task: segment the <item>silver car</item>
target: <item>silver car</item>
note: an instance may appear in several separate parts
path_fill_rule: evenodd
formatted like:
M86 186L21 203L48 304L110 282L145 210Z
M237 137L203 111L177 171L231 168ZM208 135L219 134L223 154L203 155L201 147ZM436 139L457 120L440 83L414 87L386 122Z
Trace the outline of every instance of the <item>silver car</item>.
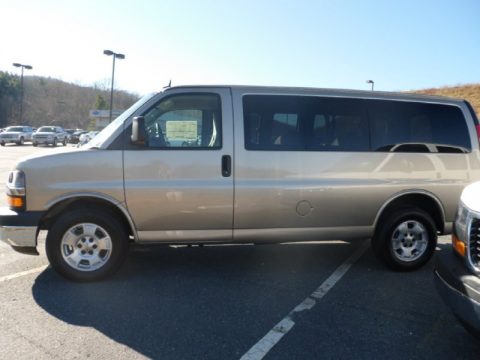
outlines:
M32 142L33 146L44 145L51 145L55 147L60 143L66 146L68 137L68 133L65 132L64 129L58 126L42 126L33 134L32 138Z
M9 176L7 193L11 208L0 214L0 237L19 251L36 253L38 230L47 229L46 249L51 266L69 279L84 281L102 278L116 270L126 256L129 244L262 243L343 239L352 241L371 237L375 255L394 270L414 270L425 264L435 251L437 235L451 232L459 196L464 186L480 178L479 123L470 105L464 100L406 94L319 89L227 86L171 87L158 94L143 98L110 124L85 146L51 154L40 154L20 160Z
M26 142L30 142L32 139L33 129L29 126L10 126L12 127L7 127L4 131L0 133L0 145L3 146L8 143L14 143L18 145L22 145Z

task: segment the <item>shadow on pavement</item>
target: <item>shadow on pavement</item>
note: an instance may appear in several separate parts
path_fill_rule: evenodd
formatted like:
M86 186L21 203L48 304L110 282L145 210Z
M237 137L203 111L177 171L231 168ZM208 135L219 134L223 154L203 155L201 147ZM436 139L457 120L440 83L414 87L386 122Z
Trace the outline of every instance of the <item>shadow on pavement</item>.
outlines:
M68 324L93 327L115 341L123 344L148 357L167 359L172 358L237 358L242 355L295 306L307 296L342 262L355 250L356 244L327 244L246 246L212 246L187 248L149 247L133 249L120 272L113 277L102 282L82 284L66 281L49 268L37 277L32 290L35 301L47 312Z
M360 244L319 243L312 244L250 246L213 246L186 248L154 247L133 248L120 273L102 282L83 284L73 283L65 280L49 269L38 276L32 289L34 299L42 309L67 324L92 327L114 341L122 344L149 358L174 359L226 359L239 358L297 305L313 292L335 269L351 255ZM373 257L372 251L368 250L336 287L310 311L303 314L294 328L271 353L271 358L288 359L302 353L301 358L350 358L361 359L382 358L388 350L390 359L413 358L429 358L428 353L439 359L448 359L454 353L467 358L479 349L458 324L443 304L433 288L432 262L418 272L402 273L389 271Z

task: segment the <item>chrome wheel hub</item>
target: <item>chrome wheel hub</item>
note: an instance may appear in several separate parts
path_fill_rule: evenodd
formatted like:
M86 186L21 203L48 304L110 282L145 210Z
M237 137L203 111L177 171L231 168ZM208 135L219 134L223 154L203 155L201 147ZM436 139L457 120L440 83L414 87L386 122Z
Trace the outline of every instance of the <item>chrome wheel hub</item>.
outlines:
M61 242L61 249L62 257L69 266L80 271L92 271L97 270L106 264L111 255L112 247L112 241L107 231L97 224L89 223L82 223L74 226L65 232Z
M414 220L410 220L400 223L392 234L392 248L394 256L399 260L406 262L415 261L423 255L427 249L429 238L427 230L423 224Z

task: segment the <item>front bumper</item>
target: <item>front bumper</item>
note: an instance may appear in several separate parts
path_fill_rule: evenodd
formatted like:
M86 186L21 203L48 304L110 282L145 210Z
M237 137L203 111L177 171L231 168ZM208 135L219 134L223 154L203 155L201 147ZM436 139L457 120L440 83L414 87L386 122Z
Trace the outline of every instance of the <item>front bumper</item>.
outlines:
M18 143L20 140L20 138L0 138L0 143L6 143L4 144L13 143Z
M31 142L41 145L46 145L53 144L54 140L53 138L51 139L44 138L40 139L33 139L33 141Z
M3 206L0 210L0 240L5 242L11 246L15 250L19 252L31 254L38 254L36 249L37 243L37 236L40 222L43 212L15 212Z
M435 284L438 292L444 301L451 309L455 315L468 330L474 335L480 338L480 278L470 272L462 260L451 251L445 250L437 254L435 270L434 269Z

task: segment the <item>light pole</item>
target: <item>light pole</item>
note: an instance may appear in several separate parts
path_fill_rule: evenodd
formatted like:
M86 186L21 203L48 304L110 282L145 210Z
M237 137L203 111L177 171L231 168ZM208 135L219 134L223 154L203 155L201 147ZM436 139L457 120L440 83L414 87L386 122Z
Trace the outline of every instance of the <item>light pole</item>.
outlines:
M104 50L104 54L108 56L113 56L112 76L111 85L110 103L110 107L109 124L112 120L112 114L113 96L114 82L115 64L115 60L116 58L121 59L125 59L125 55L120 53L116 53L110 50Z
M24 69L30 70L34 68L32 66L18 63L13 63L13 66L22 68L21 69L21 91L20 110L20 124L24 123L23 122L23 108L24 90L24 84L23 79Z
M374 81L372 80L368 80L365 82L371 84L371 91L374 91Z

